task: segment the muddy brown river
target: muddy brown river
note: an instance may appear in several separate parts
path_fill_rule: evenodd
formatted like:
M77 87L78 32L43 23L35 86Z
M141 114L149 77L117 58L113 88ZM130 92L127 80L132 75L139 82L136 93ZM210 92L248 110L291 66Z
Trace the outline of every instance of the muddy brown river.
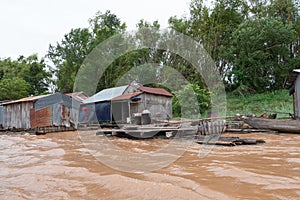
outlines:
M142 172L132 173L116 170L101 162L93 156L83 143L77 132L66 132L62 133L53 133L39 136L29 135L0 135L0 199L138 199L262 199L300 199L300 135L292 134L251 134L233 135L241 137L265 139L266 143L258 145L238 146L232 147L216 146L205 156L198 158L203 146L195 143L189 145L183 155L169 165L150 172ZM171 140L163 139L135 140L123 138L110 137L109 141L126 151L138 154L145 154L149 152L154 152L168 144ZM115 159L113 153L110 159Z

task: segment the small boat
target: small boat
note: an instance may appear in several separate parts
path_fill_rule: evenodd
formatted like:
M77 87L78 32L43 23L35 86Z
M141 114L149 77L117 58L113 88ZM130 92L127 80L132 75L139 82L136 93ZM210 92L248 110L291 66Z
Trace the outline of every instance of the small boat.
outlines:
M244 122L245 122L254 128L259 129L267 129L280 132L287 133L300 133L300 120L284 119L267 119L263 118L247 117L248 118L244 118Z

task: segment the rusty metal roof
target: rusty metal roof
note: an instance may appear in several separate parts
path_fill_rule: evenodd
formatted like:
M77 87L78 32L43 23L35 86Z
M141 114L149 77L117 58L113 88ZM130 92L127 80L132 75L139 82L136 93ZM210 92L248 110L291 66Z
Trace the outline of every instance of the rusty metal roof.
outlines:
M132 98L136 97L141 94L143 93L141 92L134 92L136 93L132 93L121 95L110 100L113 101L128 100L132 99Z
M21 99L5 102L1 104L5 105L17 103L30 102L35 101L39 99L50 95L51 94L48 94L44 95L34 96L26 97Z
M140 86L137 87L137 88L142 91L146 93L154 94L158 95L169 96L167 97L172 97L173 95L164 89L160 88L155 88Z
M80 102L81 102L88 98L88 94L87 96L84 92L80 91L82 92L77 92L65 94L70 97L71 97L71 98L76 100Z

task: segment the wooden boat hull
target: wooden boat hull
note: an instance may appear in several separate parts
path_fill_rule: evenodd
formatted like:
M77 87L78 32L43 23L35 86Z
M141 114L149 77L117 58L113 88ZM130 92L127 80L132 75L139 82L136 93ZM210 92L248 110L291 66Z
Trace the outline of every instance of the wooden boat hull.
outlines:
M254 118L247 118L243 120L245 121L245 122L254 128L261 129L267 129L285 133L299 133L300 135L300 120L291 120L273 119Z

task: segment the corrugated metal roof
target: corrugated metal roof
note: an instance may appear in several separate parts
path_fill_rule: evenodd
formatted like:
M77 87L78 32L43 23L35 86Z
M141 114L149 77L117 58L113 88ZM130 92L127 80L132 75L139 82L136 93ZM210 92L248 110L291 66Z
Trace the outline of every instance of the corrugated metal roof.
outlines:
M134 92L136 93L131 93L122 95L114 98L110 100L113 101L128 100L130 100L130 99L135 97L143 93L141 92Z
M51 94L46 94L48 95L33 96L28 97L17 100L11 101L6 102L2 103L4 105L18 103L27 102L34 101L39 99L50 95Z
M84 104L99 102L104 101L108 101L123 94L126 89L127 89L128 85L124 86L123 86L111 88L105 89L99 92L83 101Z
M80 102L81 102L87 99L88 97L89 99L88 95L87 95L83 92L73 92L75 93L71 93L65 94L70 97L71 97L71 98L76 100Z
M155 88L140 86L137 87L137 88L142 91L146 93L161 95L165 96L172 97L173 95L164 89L160 88Z

